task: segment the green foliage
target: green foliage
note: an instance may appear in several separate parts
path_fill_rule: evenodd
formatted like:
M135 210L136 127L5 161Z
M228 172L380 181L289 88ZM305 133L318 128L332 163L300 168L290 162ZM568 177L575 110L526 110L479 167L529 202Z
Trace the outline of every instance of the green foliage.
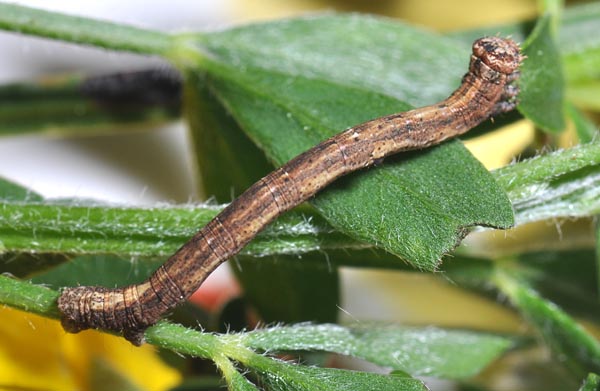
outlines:
M235 118L237 123L274 163L279 165L342 129L367 120L445 98L456 87L467 64L468 47L410 26L374 18L340 15L329 15L248 26L197 37L182 37L200 49L198 66L206 72L206 85ZM416 153L389 160L386 164L344 178L317 196L312 203L335 228L361 241L376 244L421 269L434 270L442 254L452 249L465 233L465 228L477 224L508 228L512 223L510 204L501 190L497 189L488 172L458 143L448 143L425 153ZM373 70L372 62L384 65ZM374 41L364 41L363 36L369 36ZM346 45L338 45L342 36ZM442 182L433 172L445 178Z
M254 331L238 337L250 346L263 350L291 351L296 350L320 350L358 357L385 367L407 372L411 374L447 378L467 378L473 376L486 366L493 358L510 347L512 343L509 338L464 331L433 328L420 328L391 325L368 324L350 327L322 324L324 325L301 325L286 327L279 327ZM455 356L462 359L454 361Z
M522 46L523 53L528 57L521 68L522 76L520 81L521 91L519 95L520 102L519 109L526 117L530 119L543 129L548 131L559 132L565 128L564 115L564 83L559 51L551 33L551 17L547 15L538 21L537 25Z
M577 375L581 376L590 371L598 371L600 367L600 343L579 324L554 304L543 299L533 290L505 272L499 272L495 279L501 291L508 297L511 302L536 329L542 336L553 353Z
M597 182L600 171L600 144L596 141L587 144L582 144L566 150L561 150L527 160L496 170L494 175L499 184L507 191L515 210L515 218L519 224L556 217L581 217L595 215L600 209L600 187Z
M250 25L216 32L175 35L0 3L0 28L70 42L165 57L185 75L183 106L168 111L145 106L128 117L99 112L79 95L82 80L73 78L52 87L29 84L0 87L0 134L68 129L72 132L173 118L181 110L189 123L204 190L223 204L270 170L342 129L375 117L443 100L458 84L466 68L470 43L474 37L501 32L522 41L527 59L521 70L519 112L541 129L555 134L565 128L565 116L573 121L583 144L523 160L489 173L458 141L389 159L383 164L344 178L301 207L285 215L259 235L240 255L238 274L247 299L267 322L314 322L222 334L195 330L164 321L146 330L147 342L177 353L213 361L231 390L426 390L425 384L413 375L450 379L466 389L495 389L492 372L507 369L496 361L526 356L532 346L550 350L555 361L539 376L563 367L565 384L577 383L587 376L580 390L598 390L600 343L574 316L598 323L596 257L592 249L565 241L563 250L521 254L506 259L494 254L487 259L473 259L467 246L442 265L441 261L475 225L503 228L565 218L591 218L600 211L600 144L595 140L596 126L583 110L600 108L598 65L600 61L600 4L594 3L562 10L558 1L546 1L543 6L552 13L535 21L440 35L399 22L370 16L332 14ZM32 279L31 283L0 275L0 304L57 319L57 288L79 284L122 285L138 282L220 211L221 206L203 204L149 208L119 207L82 200L48 200L17 184L0 179L0 271ZM502 295L540 339L420 325L358 323L351 326L335 325L339 295L339 266L388 268L416 272L440 270L449 281L487 298ZM387 375L323 367L325 353L357 358L393 371ZM95 378L108 378L119 387L134 387L117 370L100 363ZM518 119L513 114L473 131L481 135ZM281 361L275 353L297 358L297 363ZM85 115L75 119L68 114L84 109ZM545 389L543 381L525 389Z

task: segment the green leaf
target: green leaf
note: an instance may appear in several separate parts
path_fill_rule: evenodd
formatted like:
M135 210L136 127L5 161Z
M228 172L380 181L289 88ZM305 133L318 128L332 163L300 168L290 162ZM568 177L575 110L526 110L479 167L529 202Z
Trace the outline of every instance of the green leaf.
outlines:
M496 184L492 182L478 162L471 164L471 155L459 142L450 142L441 147L418 153L418 159L411 159L416 155L400 156L392 159L387 167L361 172L333 185L316 199L315 203L327 219L343 233L348 226L353 230L349 235L376 245L407 260L419 269L430 270L438 265L442 255L453 249L468 232L468 227L474 224L506 228L512 225L512 207L505 200L506 194L495 190Z
M196 45L201 53L223 65L235 66L240 73L244 68L260 69L273 74L307 77L314 81L327 81L332 84L360 90L368 94L373 93L392 97L415 106L430 104L445 98L457 87L463 74L467 71L471 44L462 44L430 32L388 19L356 14L328 14L249 25L194 37L189 35L183 36L189 45ZM312 93L304 97L309 100L320 100L319 94ZM357 122L349 120L351 126ZM202 68L207 64L199 63Z
M547 15L541 18L531 34L522 46L523 52L527 57L520 69L521 73L519 84L521 91L519 95L519 111L538 126L547 131L556 132L561 131L565 128L564 115L564 84L560 54L551 34L551 17Z
M265 323L276 322L294 323L308 321L321 323L326 322L333 322L337 320L339 298L339 277L337 268L328 263L326 257L316 251L302 256L276 256L264 258L259 260L242 257L237 258L238 268L234 268L237 276L244 288L244 296L255 306Z
M492 361L512 346L511 340L504 337L468 331L448 330L430 327L422 328L375 324L345 327L331 324L321 325L299 325L258 330L232 337L254 349L269 351L317 350L337 353L361 358L381 366L403 371L415 375L459 379L468 378L477 374Z
M136 208L81 204L81 200L63 204L54 202L10 203L0 203L0 250L5 252L22 253L59 252L77 255L112 253L122 258L140 257L152 258L169 256L220 211L222 207L210 206L167 206L152 208ZM338 248L363 248L367 246L338 233L320 217L307 209L301 209L296 212L288 213L263 231L241 254L259 257L274 254L299 254L311 251Z
M340 130L368 119L443 99L459 84L460 76L467 70L468 48L435 35L390 21L364 16L330 15L254 25L196 37L181 37L196 45L204 57L197 64L207 72L206 83L244 130L276 164L281 164ZM357 239L376 244L426 270L435 268L442 254L450 250L465 233L465 227L477 224L507 227L512 222L509 204L482 167L457 143L449 143L433 151L411 154L343 180L317 197L314 204L335 227Z
M40 201L43 199L42 196L33 191L8 180L0 178L0 202L17 201L28 201L32 202L36 201Z
M409 377L393 375L382 375L370 373L345 370L302 366L268 359L261 356L255 356L251 361L245 364L257 373L267 389L274 391L312 391L316 390L339 391L353 390L370 391L423 391L428 390L420 380Z
M157 54L162 55L172 49L173 42L170 35L156 31L143 29L110 22L46 11L12 4L0 3L0 29L76 43L92 45L109 49L128 51L146 54Z
M272 170L273 166L267 162L264 155L239 128L236 122L219 103L216 99L213 92L209 90L203 77L195 72L186 72L186 86L184 95L185 115L190 127L201 184L201 188L207 196L212 197L219 202L229 202L262 177Z
M580 376L585 373L598 371L600 367L600 343L580 325L556 305L540 297L538 293L504 271L499 271L496 276L495 281L500 290L521 313L524 317L541 335L555 357L559 360L576 375Z
M183 327L162 322L146 331L146 337L149 342L159 346L168 347L176 352L200 357L211 358L222 364L224 356L236 361L247 369L255 373L273 390L345 390L350 389L373 390L426 390L425 386L419 380L404 376L388 376L359 372L329 369L313 368L297 365L293 365L257 354L239 344L231 335L224 335L218 336L210 334L194 332ZM226 376L229 370L223 371Z
M583 383L579 389L579 391L599 391L600 389L600 376L599 376L594 373L589 373Z
M515 210L515 217L517 224L523 224L528 222L557 217L578 217L594 215L600 211L600 145L597 141L586 144L536 157L496 170L493 173L499 185L506 190Z

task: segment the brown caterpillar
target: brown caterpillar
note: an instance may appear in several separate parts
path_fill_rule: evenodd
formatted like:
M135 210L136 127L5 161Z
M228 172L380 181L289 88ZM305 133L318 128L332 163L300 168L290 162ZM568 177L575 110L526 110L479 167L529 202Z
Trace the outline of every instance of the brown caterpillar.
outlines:
M339 177L371 165L387 156L403 151L426 148L466 132L492 115L512 110L516 105L517 86L513 83L519 76L518 69L523 57L517 44L508 38L488 37L474 41L469 70L460 86L450 97L440 103L402 113L381 117L348 129L328 139L298 156L260 180L235 200L185 244L144 283L115 289L100 287L77 287L64 289L58 301L63 327L71 333L90 328L96 328L120 332L135 345L142 345L144 330L155 323L167 312L190 296L216 267L237 253L267 225L280 215L308 199Z

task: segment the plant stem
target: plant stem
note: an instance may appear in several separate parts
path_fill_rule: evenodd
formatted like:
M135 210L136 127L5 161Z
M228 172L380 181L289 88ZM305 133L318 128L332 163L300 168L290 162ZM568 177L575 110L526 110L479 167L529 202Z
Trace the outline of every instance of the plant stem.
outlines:
M1 250L17 252L66 252L77 255L97 253L112 253L127 257L134 255L150 257L169 255L211 219L220 209L213 206L187 206L151 208L126 208L122 207L61 205L56 203L25 202L19 203L3 202L0 206L0 232L2 236ZM271 254L299 253L319 249L356 248L364 246L337 232L313 212L304 210L288 214L266 230L242 254L260 256Z
M147 329L145 336L148 343L181 353L207 359L213 359L224 354L228 355L233 352L234 356L248 357L251 352L247 349L235 346L235 342L223 342L214 334L198 332L176 325L162 321ZM60 315L56 303L59 296L59 292L37 285L0 275L0 305L5 305L49 318L57 319Z
M600 147L598 143L592 143L580 145L567 149L527 160L495 170L493 174L497 182L509 193L518 191L520 188L533 185L537 183L547 183L553 178L582 169L587 167L591 167L600 163ZM513 199L519 194L511 194L509 198Z
M108 49L146 54L163 55L169 51L172 46L172 39L170 35L165 33L88 18L73 16L5 3L0 3L0 29L47 38L57 39L68 42L91 45Z
M72 75L61 77L48 77L29 82L0 85L0 135L30 132L52 132L58 134L83 133L109 129L115 131L123 130L127 127L138 127L161 123L179 118L180 104L178 93L180 84L165 71L155 69L90 77L84 77ZM146 99L147 95L157 97L152 100Z
M0 277L0 303L11 307L51 318L57 318L59 314L56 304L59 294L58 292L49 289L42 286L27 283L2 275Z

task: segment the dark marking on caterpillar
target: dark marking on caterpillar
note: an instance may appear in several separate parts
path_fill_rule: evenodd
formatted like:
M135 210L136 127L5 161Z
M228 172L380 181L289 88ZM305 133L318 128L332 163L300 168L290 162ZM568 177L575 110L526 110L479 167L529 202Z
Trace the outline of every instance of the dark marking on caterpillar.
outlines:
M387 156L404 151L426 148L462 134L492 116L515 108L518 89L514 83L519 77L518 69L523 58L518 45L510 39L488 37L474 41L469 70L460 86L450 97L440 103L402 113L381 117L347 129L294 158L256 183L229 205L174 254L146 282L117 289L84 286L64 289L58 301L62 324L67 331L76 332L90 328L102 329L120 332L135 345L142 345L144 330L155 323L167 312L189 297L216 267L238 252L266 226L283 213L310 198L336 179L354 171L377 163Z

